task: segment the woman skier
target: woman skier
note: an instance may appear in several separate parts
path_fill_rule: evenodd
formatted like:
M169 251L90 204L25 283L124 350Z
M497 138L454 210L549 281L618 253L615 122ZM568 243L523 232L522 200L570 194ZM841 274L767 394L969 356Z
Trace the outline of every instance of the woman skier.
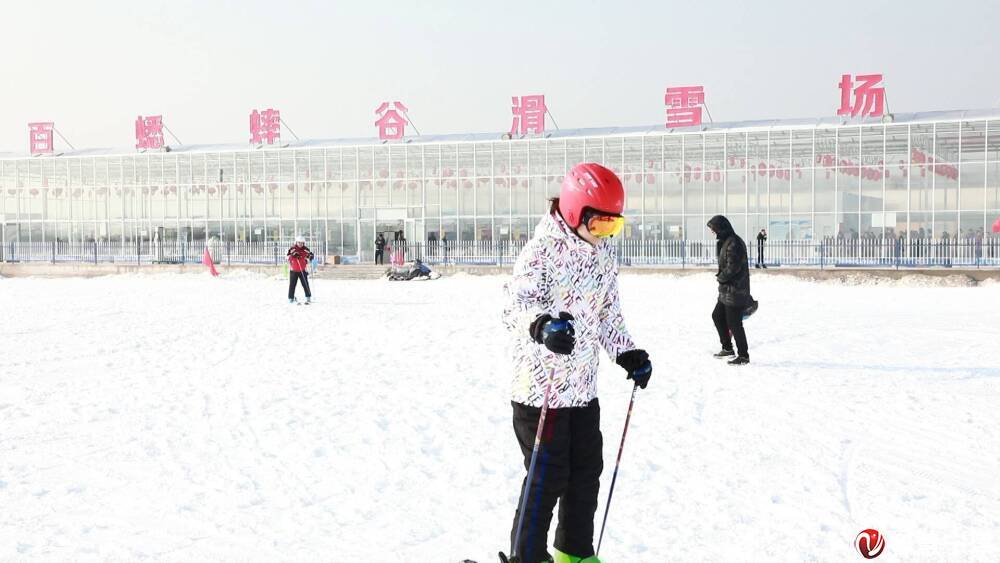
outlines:
M652 371L647 352L636 348L625 326L619 302L615 247L608 241L623 228L624 191L620 179L610 170L593 162L574 166L564 178L559 198L552 200L550 213L543 218L515 263L512 279L505 285L506 303L503 318L513 343L513 427L529 474L522 483L522 504L515 514L511 538L512 562L599 563L594 550L594 515L598 502L599 479L603 468L602 435L599 426L600 407L595 393L600 349L604 349L640 388L645 389ZM547 553L546 541L556 502L560 508L554 544L555 560ZM529 469L537 433L540 438L537 467L533 473ZM539 428L542 407L548 402L544 425Z

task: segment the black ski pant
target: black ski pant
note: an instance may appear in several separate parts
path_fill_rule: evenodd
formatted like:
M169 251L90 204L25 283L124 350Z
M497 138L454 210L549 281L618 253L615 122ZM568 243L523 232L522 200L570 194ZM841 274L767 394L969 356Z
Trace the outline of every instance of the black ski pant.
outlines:
M586 407L550 408L547 412L538 458L527 501L519 548L513 546L523 563L536 563L549 560L546 545L554 508L558 501L559 511L554 546L562 552L581 557L593 556L594 515L598 505L599 480L603 467L599 401L595 398ZM541 409L512 402L514 431L523 455L525 470L529 467ZM514 543L519 512L515 510L510 543ZM528 485L526 476L521 489L522 497Z
M378 264L384 264L384 250L376 250L375 253L375 263Z
M764 241L758 241L758 249L757 260L756 265L759 266L764 265L764 249L765 245Z
M732 307L724 305L721 301L718 301L712 315L723 349L732 350L733 346L732 340L735 336L738 355L744 357L749 358L747 341L742 319L744 307Z
M308 276L307 272L302 272L290 271L288 298L290 299L294 298L298 280L300 279L304 290L306 298L311 298L311 292L308 281Z

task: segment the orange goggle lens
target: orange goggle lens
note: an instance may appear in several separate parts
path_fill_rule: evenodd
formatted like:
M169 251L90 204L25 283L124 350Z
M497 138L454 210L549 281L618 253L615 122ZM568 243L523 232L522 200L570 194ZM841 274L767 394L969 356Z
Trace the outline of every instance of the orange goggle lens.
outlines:
M595 215L588 220L587 227L590 233L595 237L602 238L615 236L622 231L624 224L624 217L620 216L599 215Z

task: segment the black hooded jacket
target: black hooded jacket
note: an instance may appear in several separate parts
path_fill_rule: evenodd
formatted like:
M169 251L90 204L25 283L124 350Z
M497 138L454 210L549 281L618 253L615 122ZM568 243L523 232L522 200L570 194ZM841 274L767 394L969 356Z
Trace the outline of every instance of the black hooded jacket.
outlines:
M715 215L707 224L717 235L717 248L718 268L717 279L719 286L719 301L727 306L736 307L745 307L751 303L749 272L747 250L744 242L734 231L731 224L727 218L721 215Z

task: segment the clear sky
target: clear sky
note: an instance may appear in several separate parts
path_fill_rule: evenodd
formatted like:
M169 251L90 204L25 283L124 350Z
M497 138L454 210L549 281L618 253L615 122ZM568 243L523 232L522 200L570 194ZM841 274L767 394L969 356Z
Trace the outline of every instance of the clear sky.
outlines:
M995 107L1000 104L1000 3L995 0L905 1L854 0L741 2L693 1L398 1L366 2L135 0L5 2L0 17L0 46L7 57L0 68L0 151L26 152L28 121L53 121L77 148L133 145L136 115L161 115L185 144L245 142L248 137L248 114L254 108L274 107L302 139L375 136L374 111L383 100L404 102L422 133L505 131L511 126L510 96L542 93L560 128L656 124L664 121L663 92L667 85L704 84L708 106L716 121L833 115L839 105L840 74L885 73L889 109L896 112Z

